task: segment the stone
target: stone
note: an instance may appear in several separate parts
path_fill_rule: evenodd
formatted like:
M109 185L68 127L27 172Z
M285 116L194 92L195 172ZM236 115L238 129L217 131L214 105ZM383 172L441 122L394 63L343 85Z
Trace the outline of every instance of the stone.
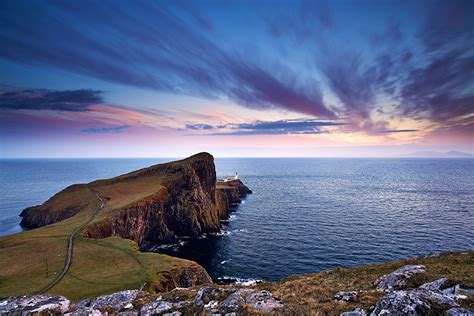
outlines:
M459 307L459 304L453 299L440 291L433 291L425 289L416 289L412 290L404 290L394 291L389 293L378 300L371 316L384 315L406 315L410 316L430 314L439 314L453 307Z
M257 311L264 312L271 312L276 309L283 307L282 302L274 298L271 292L264 290L250 294L246 299L245 302L253 309Z
M340 316L366 316L366 314L365 310L358 308L354 309L356 310L341 313Z
M387 275L384 275L376 280L375 285L378 290L387 291L399 290L408 288L412 286L412 282L414 277L427 272L425 266L421 265L407 265L402 267Z
M0 315L7 314L22 314L45 313L50 312L54 314L61 314L66 313L69 309L71 304L69 300L62 296L44 294L46 295L30 295L11 297L1 300L0 301Z
M357 301L357 296L358 298L357 292L354 291L342 292L343 291L336 293L334 297L336 300L348 302L353 302Z
M180 309L190 305L191 304L187 301L171 302L162 300L160 296L157 300L149 302L143 305L141 309L140 310L141 315L154 315L159 314L165 312L171 311L174 309Z
M113 294L100 296L95 299L91 301L89 307L93 309L104 310L112 309L117 312L125 309L129 309L133 308L133 303L136 299L145 297L149 295L149 293L144 291L134 290L127 290L119 292Z
M446 311L446 316L474 316L474 313L471 311L464 308L456 307L458 308L452 308Z
M220 312L223 313L236 312L240 311L243 307L245 303L245 300L242 295L244 294L253 291L250 289L241 289L229 295L225 300L220 303Z
M428 283L426 283L420 286L419 288L430 290L441 290L442 287L447 284L447 278L442 278Z

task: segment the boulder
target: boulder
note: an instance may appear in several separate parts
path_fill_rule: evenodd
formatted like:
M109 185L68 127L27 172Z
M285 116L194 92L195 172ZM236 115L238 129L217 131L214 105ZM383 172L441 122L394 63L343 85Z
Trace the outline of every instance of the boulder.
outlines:
M366 316L366 314L365 310L358 308L354 309L356 310L341 313L340 316Z
M347 302L353 302L357 301L357 298L358 296L356 291L349 291L347 292L339 292L335 294L334 298L337 300Z
M446 316L474 316L474 314L472 311L462 308L458 307L456 308L452 308L446 311Z
M411 287L415 287L416 279L422 274L426 274L426 267L422 265L407 265L402 267L387 275L383 275L383 276L376 280L375 285L377 289L384 291L389 291L405 289Z
M271 312L276 309L283 307L283 303L280 301L274 298L271 292L264 290L250 294L246 299L246 304L248 304L250 308L256 311L261 312Z
M108 311L112 310L116 312L133 309L133 302L139 298L143 298L149 295L149 293L144 291L136 290L127 290L119 292L108 295L99 296L90 302L89 306L84 307L104 311Z
M453 299L440 291L434 291L418 288L420 289L392 291L378 300L375 308L371 314L371 316L382 315L406 315L410 316L432 314L440 314L451 308L459 307L459 304Z
M1 300L0 301L0 315L7 314L21 314L23 315L37 313L46 313L61 314L66 312L69 310L71 302L63 296L44 294L46 295L30 295L11 297Z
M190 305L190 302L186 301L171 302L163 300L159 296L159 298L153 301L144 304L140 310L140 315L155 315L160 314L165 312L169 312L176 313L178 309L184 308Z
M448 281L447 278L442 278L422 285L419 287L425 289L430 290L440 290L446 285Z
M219 308L221 313L226 313L237 312L244 308L245 300L243 297L244 294L253 291L249 289L241 289L229 295L225 300L220 303L220 308Z
M71 303L68 299L63 296L45 294L43 295L29 295L9 297L0 301L0 315L7 314L24 314L45 313L62 314L68 311Z

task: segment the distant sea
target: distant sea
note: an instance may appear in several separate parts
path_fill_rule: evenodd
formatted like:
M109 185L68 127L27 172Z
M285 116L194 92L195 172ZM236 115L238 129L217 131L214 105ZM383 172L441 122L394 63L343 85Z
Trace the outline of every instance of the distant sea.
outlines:
M203 236L198 239L182 240L180 244L161 247L158 251L195 260L205 267L214 278L225 277L274 280L294 274L314 272L339 266L354 266L433 254L444 251L474 249L474 159L374 159L284 158L215 159L219 177L229 176L238 171L241 179L254 191L237 207L230 221L223 224L223 233L218 236ZM26 160L0 160L0 235L7 235L21 231L18 214L26 207L39 204L70 184L110 177L171 159L48 159Z

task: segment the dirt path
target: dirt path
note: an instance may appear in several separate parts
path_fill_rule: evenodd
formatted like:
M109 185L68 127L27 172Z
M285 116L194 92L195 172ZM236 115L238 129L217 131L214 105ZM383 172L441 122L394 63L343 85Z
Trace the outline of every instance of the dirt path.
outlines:
M48 291L52 288L65 276L68 271L70 267L72 262L73 248L74 240L77 234L87 225L94 219L101 209L102 210L105 206L105 201L95 192L94 192L97 198L100 200L101 204L96 210L92 216L85 222L76 228L71 234L68 239L68 245L67 258L63 269L61 273L50 283L39 291L37 293L42 294Z

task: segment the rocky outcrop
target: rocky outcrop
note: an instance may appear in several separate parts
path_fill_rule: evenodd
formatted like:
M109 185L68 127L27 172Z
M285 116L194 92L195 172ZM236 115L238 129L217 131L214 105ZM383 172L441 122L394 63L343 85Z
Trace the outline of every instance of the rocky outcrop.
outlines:
M422 265L407 265L402 267L387 275L384 275L377 280L376 279L375 285L378 290L388 291L407 288L412 287L415 285L419 285L420 281L426 273L426 267Z
M201 266L197 264L193 264L183 267L177 267L168 271L162 273L161 283L152 289L156 292L164 292L169 291L175 288L186 288L198 285L208 284L212 283L212 280L205 269Z
M379 298L374 306L370 308L370 316L380 316L403 315L415 316L422 315L463 315L465 310L461 308L460 301L467 300L470 293L470 289L462 289L460 285L450 286L455 284L446 278L442 278L429 282L420 285L420 281L426 278L428 274L427 268L422 265L407 265L398 269L391 273L378 278L374 285L380 291L384 291L385 295ZM351 292L338 292L335 296L336 300L347 302L357 302L357 292L353 291ZM354 315L365 315L365 311L359 309L351 312L347 312L340 314L345 316Z
M452 298L439 291L434 291L418 288L419 289L394 291L378 300L375 309L371 314L372 316L393 315L407 315L411 316L424 315L442 315L447 310L452 308L459 307L459 304Z
M0 301L0 315L15 315L40 314L61 314L67 312L70 308L70 301L63 296L51 295L27 295L23 296L10 297Z
M195 289L187 289L177 288L169 292L156 297L147 292L138 290L127 290L98 297L94 299L81 301L76 304L71 304L66 298L58 296L36 295L9 298L0 302L0 314L18 314L25 315L34 313L55 314L71 313L69 315L110 315L114 314L129 315L161 315L165 313L174 313L171 315L207 315L211 314L218 315L225 315L260 314L271 312L283 308L284 304L273 296L271 292L263 290L257 290L252 288L210 287Z

